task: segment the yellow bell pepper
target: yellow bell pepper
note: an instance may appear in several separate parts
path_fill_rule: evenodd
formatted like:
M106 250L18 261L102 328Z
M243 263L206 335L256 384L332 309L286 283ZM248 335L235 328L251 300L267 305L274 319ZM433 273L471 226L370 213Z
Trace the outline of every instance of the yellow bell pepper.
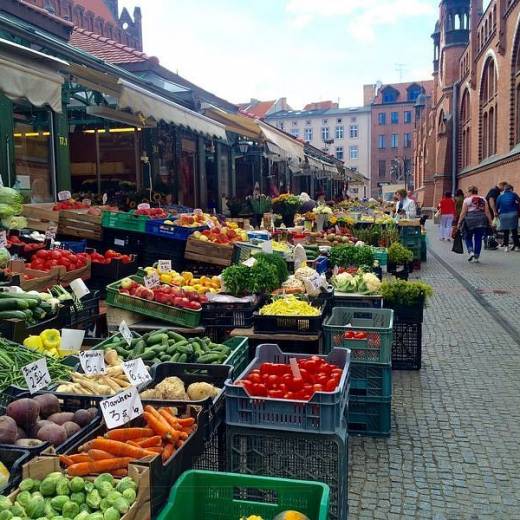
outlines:
M61 341L60 332L55 329L48 329L40 333L40 337L43 343L44 348L47 350L59 350L61 346Z
M29 336L24 340L23 345L33 350L39 351L43 351L44 347L43 342L40 336Z

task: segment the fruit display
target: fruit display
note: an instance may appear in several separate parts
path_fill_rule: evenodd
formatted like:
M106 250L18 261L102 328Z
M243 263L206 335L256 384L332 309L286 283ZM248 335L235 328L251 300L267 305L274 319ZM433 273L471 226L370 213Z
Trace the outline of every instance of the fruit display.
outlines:
M99 253L95 251L87 253L91 260L92 264L97 264L108 265L112 263L112 261L119 261L124 264L128 264L135 261L135 256L120 253L110 249L103 254Z
M69 210L73 210L86 209L90 208L90 205L77 201L71 198L67 200L57 202L53 207L53 211Z
M0 416L0 444L13 445L24 448L30 448L37 447L45 443L49 443L53 446L59 446L97 418L100 412L97 407L86 409L79 409L73 412L63 411L59 400L53 393L44 393L31 398L22 398L14 400L7 406L5 415Z
M196 311L200 311L203 303L207 302L207 298L204 294L200 294L194 290L184 290L165 284L158 285L152 288L148 288L130 278L125 278L120 282L119 292L133 297L155 302L166 305Z
M20 248L22 253L26 255L29 255L34 252L45 247L44 243L32 242L27 242L21 239L19 235L10 235L7 240L7 248L10 249L14 246Z
M317 355L297 360L297 370L291 364L263 363L258 368L251 371L241 380L237 381L235 385L242 386L251 397L267 397L281 399L309 401L316 392L334 392L339 385L343 370L336 365L330 364Z
M267 304L260 308L259 314L267 316L318 316L321 314L321 310L311 305L307 302L300 300L293 295L286 296L278 297L270 304Z
M165 224L169 224L182 227L193 227L214 226L219 225L217 218L206 213L204 213L200 210L196 210L191 214L184 213L179 215L178 218L173 221L165 221Z
M25 267L40 271L49 271L55 267L63 267L68 272L83 268L89 263L89 255L86 253L74 253L70 251L59 249L45 250L47 249L41 249L34 254L31 262L27 263Z
M164 209L160 208L145 208L141 209L137 209L132 213L137 216L145 216L151 219L158 220L165 219L168 217L168 213Z
M201 231L195 231L192 236L196 239L203 241L224 245L228 245L237 242L246 242L248 239L246 231L241 229L234 223L230 223L226 226L216 225L207 230Z
M219 276L205 276L195 277L190 271L184 271L180 273L174 270L164 272L155 267L146 267L144 271L147 277L153 273L157 273L161 283L174 286L181 288L184 292L194 291L200 294L217 293L221 290L221 281Z

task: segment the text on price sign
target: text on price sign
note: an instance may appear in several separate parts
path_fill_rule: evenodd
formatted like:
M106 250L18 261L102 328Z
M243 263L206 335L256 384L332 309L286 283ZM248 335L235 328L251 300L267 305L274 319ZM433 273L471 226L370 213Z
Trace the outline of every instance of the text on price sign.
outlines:
M51 378L48 370L46 358L42 358L21 368L22 373L26 381L29 392L32 394L48 386L51 382Z
M129 422L133 419L143 414L143 408L137 388L133 386L125 390L100 402L100 406L108 429L112 429L123 425Z

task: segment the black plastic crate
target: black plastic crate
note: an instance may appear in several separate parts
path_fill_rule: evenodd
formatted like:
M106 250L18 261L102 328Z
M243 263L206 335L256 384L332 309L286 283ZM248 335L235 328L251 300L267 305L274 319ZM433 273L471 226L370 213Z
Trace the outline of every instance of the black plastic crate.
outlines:
M330 504L329 519L334 520L346 520L348 511L347 499L348 495L348 437L346 432L340 435L314 434L228 426L226 432L227 444L226 442L227 471L237 473L322 482L330 487Z
M191 384L197 382L205 382L213 385L221 389L219 393L216 397L198 401L178 400L160 401L142 398L143 403L175 407L179 403L185 405L189 404L201 407L202 411L206 413L207 419L203 433L204 440L208 439L216 428L223 422L225 417L224 382L231 377L233 367L226 365L222 365L187 363L173 363L165 362L154 366L150 369L151 381L147 383L143 389L153 388L167 377L177 377L183 381L186 389Z
M120 260L112 259L110 264L91 263L91 278L85 283L91 291L99 290L100 297L104 298L106 294L106 286L111 283L126 277L135 274L138 268L138 262L134 254L134 260L128 263L124 263Z
M416 305L406 305L392 304L384 302L383 304L384 308L390 308L394 310L394 322L403 322L422 323L424 318L424 312L425 300L423 299Z
M307 335L317 335L321 333L322 323L324 316L324 307L322 307L320 316L279 316L261 315L257 312L254 313L254 329L255 333L269 333L274 334L281 333Z
M418 322L406 322L399 321L394 322L393 333L392 356L392 368L396 370L420 370L422 365L422 323Z
M226 471L226 424L223 422L215 429L209 439L205 441L202 453L195 460L193 464L193 469L202 470L224 472Z
M212 327L227 328L227 329L238 328L250 328L253 324L253 317L254 313L261 305L263 300L260 296L256 296L253 302L239 303L207 303L203 305L202 312L202 320L205 325Z
M154 236L147 236L145 249L142 253L143 263L143 267L151 266L159 260L171 260L172 264L172 269L177 270L183 270L185 262L184 255L186 244L186 240L182 240L166 238L161 238Z
M115 229L103 228L103 250L112 249L123 254L136 254L138 263L142 261L143 254L146 249L146 235L142 233L133 232Z
M0 448L0 460L5 466L9 472L9 478L6 486L2 487L0 485L0 493L6 495L19 484L22 479L21 477L22 473L22 467L32 456L30 451L23 449L16 448L14 449L6 449Z
M57 314L45 320L38 322L33 325L28 325L26 321L19 319L6 319L0 320L0 335L7 339L20 344L30 335L38 335L43 331L47 329L59 329L63 328L62 315L60 311Z
M222 271L226 267L211 264L189 261L185 260L184 265L184 270L191 272L195 277L208 276L216 276L220 275Z
M79 326L88 327L88 325L100 315L100 295L99 291L93 291L81 299L79 304L74 302L61 308L59 313L63 328L71 328Z

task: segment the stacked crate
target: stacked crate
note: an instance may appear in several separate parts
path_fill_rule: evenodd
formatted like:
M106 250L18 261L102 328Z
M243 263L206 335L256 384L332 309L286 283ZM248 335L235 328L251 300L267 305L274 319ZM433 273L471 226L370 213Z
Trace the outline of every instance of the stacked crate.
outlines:
M325 352L338 347L351 349L351 381L348 410L348 433L372 436L390 436L391 426L392 372L391 358L393 334L393 311L389 309L335 307L324 325L324 338Z
M405 247L411 250L414 255L413 259L420 261L421 259L421 251L422 233L420 225L416 226L401 225L399 226L400 236L400 243Z

